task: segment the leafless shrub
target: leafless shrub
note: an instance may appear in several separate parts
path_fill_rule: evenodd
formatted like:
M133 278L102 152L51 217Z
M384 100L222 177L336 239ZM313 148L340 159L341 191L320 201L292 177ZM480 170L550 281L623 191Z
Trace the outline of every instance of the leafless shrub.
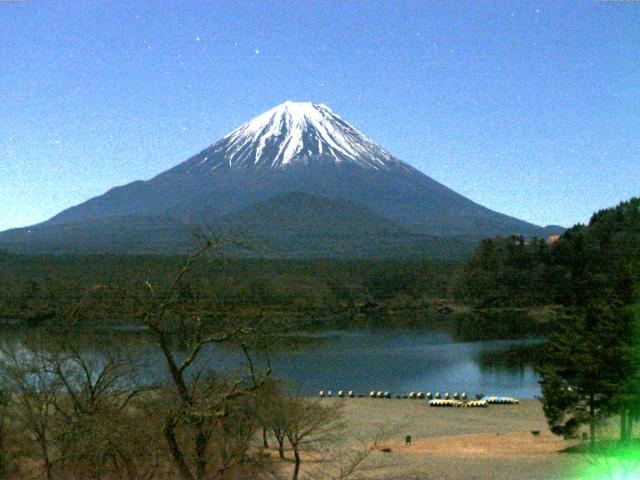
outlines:
M55 435L55 403L61 391L61 385L51 376L47 367L46 358L41 352L28 350L17 344L3 346L0 356L0 374L13 394L8 408L14 427L36 446L46 480L54 479L53 467L56 460L53 446Z
M11 395L10 390L7 385L3 380L0 380L0 478L5 478L11 470L8 447L9 425L9 421L11 401Z
M130 480L148 478L156 471L158 457L151 434L153 430L142 412L132 402L146 390L135 386L134 376L137 365L116 348L88 348L86 344L82 351L70 341L62 339L53 349L47 352L46 364L53 379L60 384L64 394L56 398L55 405L60 424L56 441L60 454L60 469L79 478L90 473L92 478L99 478L107 474ZM142 424L147 424L145 429L137 428Z
M260 387L259 380L249 384L242 378L234 380L203 375L193 367L208 345L230 342L247 334L241 325L225 326L221 331L212 333L205 330L199 312L189 308L180 294L180 287L185 276L197 259L211 249L218 246L217 242L207 240L187 260L166 290L158 291L147 281L141 293L127 292L128 296L137 304L144 325L148 327L156 345L160 350L171 380L170 387L162 394L171 401L162 402L159 413L163 420L162 433L170 454L182 480L200 480L209 475L222 475L231 467L227 460L238 464L237 439L235 447L231 448L228 437L224 437L225 425L232 416L237 403ZM183 358L178 359L172 348L174 335L178 330L180 334L181 347L186 352ZM238 437L243 440L249 433L244 432ZM213 448L218 455L210 454ZM248 421L242 428L247 429Z
M350 438L349 434L342 434L341 442L331 441L321 443L318 450L318 456L315 468L311 469L305 477L311 480L342 480L363 478L363 472L367 459L389 439L397 433L397 429L390 430L381 425L377 425L371 433Z
M294 454L294 468L292 480L298 480L302 458L301 453L306 452L316 453L321 450L323 444L337 441L339 433L344 429L340 416L340 404L323 405L316 400L305 397L290 397L285 399L281 407L285 413L286 421L285 433Z

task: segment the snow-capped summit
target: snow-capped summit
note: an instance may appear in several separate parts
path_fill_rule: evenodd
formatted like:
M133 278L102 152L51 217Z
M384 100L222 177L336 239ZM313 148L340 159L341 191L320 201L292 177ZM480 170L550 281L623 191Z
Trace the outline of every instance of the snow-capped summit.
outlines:
M315 162L351 163L365 168L382 169L403 164L342 119L325 105L308 102L300 102L286 101L249 121L227 135L205 152L197 164L198 170L205 169L214 170L224 166L233 167L250 167L277 168L295 164Z
M462 196L393 156L370 140L324 105L305 102L285 102L242 125L217 142L179 164L147 181L137 181L118 187L62 212L40 225L0 233L0 245L31 252L54 251L58 252L87 251L114 252L184 252L193 229L205 225L213 231L230 232L231 238L252 238L276 255L308 257L374 255L393 258L404 255L430 255L441 246L443 252L456 251L459 239L514 234L545 236L542 228L490 210ZM436 236L456 236L453 240L439 241Z

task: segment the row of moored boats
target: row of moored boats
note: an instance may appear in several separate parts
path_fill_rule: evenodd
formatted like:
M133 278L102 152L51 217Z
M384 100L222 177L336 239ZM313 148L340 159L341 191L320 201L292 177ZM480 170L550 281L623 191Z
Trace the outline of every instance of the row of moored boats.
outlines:
M456 392L450 395L447 391L443 395L439 392L434 393L428 392L411 392L405 395L393 395L388 391L371 391L367 397L374 399L399 399L428 400L431 407L461 407L482 408L487 407L492 404L501 405L511 405L520 404L519 400L513 397L505 396L486 396L482 394L476 395L476 400L469 400L465 392L460 393ZM339 398L365 398L365 395L356 395L353 390L346 391L340 390L335 394ZM325 391L323 390L318 393L321 398L332 397L334 393L330 390Z

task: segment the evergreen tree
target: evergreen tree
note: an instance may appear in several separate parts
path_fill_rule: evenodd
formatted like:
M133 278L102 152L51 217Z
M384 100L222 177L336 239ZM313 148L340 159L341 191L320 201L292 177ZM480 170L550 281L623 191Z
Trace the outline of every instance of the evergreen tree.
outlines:
M526 240L521 236L511 236L504 238L486 239L481 242L471 256L459 271L454 288L458 297L478 308L513 307L524 307L549 303L548 289L544 281L544 274L548 257L549 246L541 239Z
M565 232L559 240L549 245L539 239L526 240L518 236L483 240L459 270L454 288L458 297L464 301L480 308L505 307L522 307L551 304L582 308L595 298L611 298L629 305L636 301L640 295L640 198L634 198L613 208L602 210L593 215L588 225L577 225Z
M640 416L640 315L636 313L633 328L634 335L628 343L629 347L626 352L625 360L630 366L630 370L626 373L624 384L613 400L612 405L612 410L620 415L620 441L626 441L633 437L634 423Z
M593 447L596 436L596 425L601 419L615 412L620 395L628 385L628 381L635 367L629 353L633 345L633 317L621 302L608 303L597 301L588 305L577 318L563 320L544 347L544 363L537 368L541 378L543 408L552 432L559 435L571 436L584 424L589 425L591 443Z

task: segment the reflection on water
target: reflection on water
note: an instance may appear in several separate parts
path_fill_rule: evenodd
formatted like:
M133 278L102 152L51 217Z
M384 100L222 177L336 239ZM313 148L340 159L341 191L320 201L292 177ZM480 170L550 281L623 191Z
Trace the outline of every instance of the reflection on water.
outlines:
M521 398L532 398L540 393L537 378L530 363L521 362L513 368L510 363L481 361L481 356L537 343L535 340L493 341L454 343L449 333L438 331L423 331L385 330L324 332L324 341L286 351L273 352L268 355L274 376L290 384L293 391L303 394L315 394L320 390L353 390L364 395L371 390L387 390L395 394L405 394L411 391L466 392L471 395L478 393L515 396ZM123 334L118 336L122 341L121 348L127 349L131 356L140 358L145 367L140 382L158 384L167 378L160 352L147 342L133 341ZM228 371L245 368L245 358L239 350L212 347L204 351L195 367L199 369L222 369ZM257 364L266 367L264 355L258 354Z
M483 353L504 350L516 345L530 344L533 340L454 343L449 333L431 331L354 331L326 332L326 339L321 345L309 346L290 351L270 353L270 360L274 375L287 381L297 393L314 394L321 390L352 390L364 394L372 390L387 390L397 394L405 394L411 391L465 391L471 394L482 392L489 394L510 395L522 398L532 398L540 393L536 376L531 365L522 365L515 369L499 365L486 365L479 360ZM244 361L239 352L218 349L209 352L214 354L215 363L222 362L227 370L237 369Z

